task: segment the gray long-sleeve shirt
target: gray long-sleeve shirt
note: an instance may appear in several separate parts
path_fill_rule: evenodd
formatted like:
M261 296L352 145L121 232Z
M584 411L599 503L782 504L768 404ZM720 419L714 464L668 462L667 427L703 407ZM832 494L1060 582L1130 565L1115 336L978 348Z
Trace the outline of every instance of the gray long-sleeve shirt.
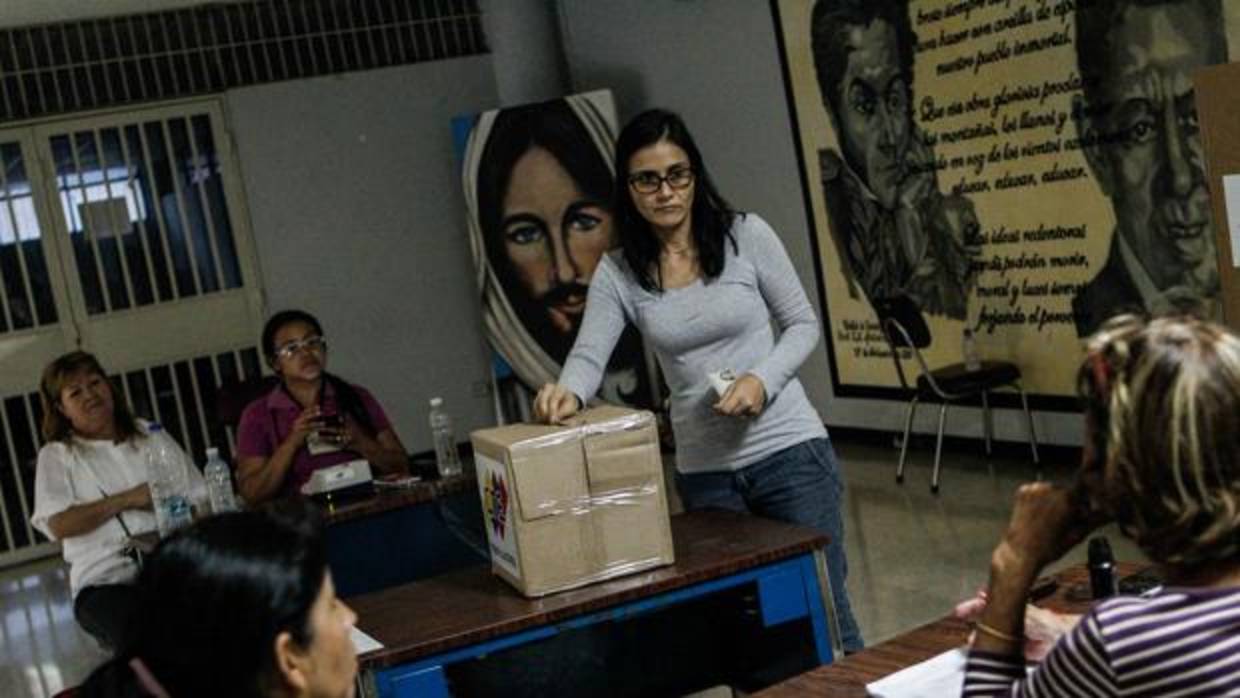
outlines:
M820 326L786 252L770 225L753 213L737 216L732 229L738 249L726 244L726 264L719 278L657 293L645 291L618 252L603 257L592 278L582 328L560 376L560 383L584 400L594 396L614 346L627 321L633 322L653 349L671 390L671 416L676 438L678 471L685 473L737 470L783 449L827 433L794 374L818 342ZM717 398L707 374L725 368L756 375L764 384L769 400L761 415L752 419L720 416L711 409ZM772 326L772 317L779 329L778 338Z

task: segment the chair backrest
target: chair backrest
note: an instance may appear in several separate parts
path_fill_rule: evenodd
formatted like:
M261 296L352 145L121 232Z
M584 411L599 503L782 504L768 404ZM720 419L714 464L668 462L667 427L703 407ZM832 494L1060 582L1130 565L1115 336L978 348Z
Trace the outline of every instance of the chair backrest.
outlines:
M269 375L252 378L241 381L229 381L222 384L216 392L216 406L218 419L223 426L237 427L244 409L252 402L273 389L279 381L278 377Z
M902 295L897 297L873 299L872 304L878 318L883 336L887 342L901 386L906 390L912 390L913 386L906 376L900 354L900 349L911 349L923 372L928 374L928 369L923 358L920 354L920 349L929 346L931 339L929 328L915 302L909 297Z
M897 297L876 299L872 303L884 332L890 334L889 341L899 347L921 349L929 346L932 338L927 324L919 308L909 296L902 295ZM893 321L904 331L889 333Z

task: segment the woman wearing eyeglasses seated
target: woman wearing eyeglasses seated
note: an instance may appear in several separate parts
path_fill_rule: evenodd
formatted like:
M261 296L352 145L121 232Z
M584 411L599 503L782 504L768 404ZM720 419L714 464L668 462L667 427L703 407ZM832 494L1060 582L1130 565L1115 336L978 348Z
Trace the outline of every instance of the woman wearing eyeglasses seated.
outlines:
M408 474L408 456L382 407L366 389L349 383L327 372L327 344L317 318L301 310L284 310L270 317L262 332L262 348L266 359L281 381L271 392L248 405L242 414L237 431L238 488L243 498L252 505L277 497L297 495L316 470L357 459L366 459L377 474Z
M148 559L137 583L143 614L131 638L114 659L97 669L76 694L84 698L350 698L355 695L357 660L350 634L357 615L335 595L320 526L303 512L278 513L264 510L223 514L203 520L165 540Z
M132 584L138 568L136 562L125 554L131 536L156 530L148 476L148 453L158 444L178 460L193 499L200 499L205 487L200 472L166 431L148 432L149 423L134 417L123 397L113 387L98 359L87 352L74 351L54 359L45 369L39 386L43 409L42 433L45 443L38 453L32 525L54 541L61 541L63 555L69 567L75 619L90 634L111 650L120 646L136 611L136 593Z
M976 635L967 663L962 696L1240 696L1240 528L1240 338L1219 325L1188 318L1164 318L1146 322L1130 315L1109 320L1089 341L1079 379L1086 417L1086 447L1079 479L1072 489L1034 482L1017 491L1009 527L992 554L987 606L975 623ZM1045 565L1059 558L1095 526L1112 517L1159 568L1166 586L1138 597L1116 597L1098 602L1029 675L1021 653L1027 592Z
M556 384L546 384L535 399L535 416L553 424L571 416L596 394L610 356L627 323L633 322L652 346L671 391L671 412L676 441L677 488L687 509L722 507L816 527L829 535L828 567L845 650L861 650L862 638L853 617L844 584L846 569L840 501L843 487L826 429L794 374L819 342L819 324L785 249L771 227L756 214L734 212L716 190L684 122L674 113L656 109L639 114L623 130L616 143L617 188L614 208L623 253L604 255L591 282L583 325ZM720 395L713 389L710 374L729 368L737 377Z

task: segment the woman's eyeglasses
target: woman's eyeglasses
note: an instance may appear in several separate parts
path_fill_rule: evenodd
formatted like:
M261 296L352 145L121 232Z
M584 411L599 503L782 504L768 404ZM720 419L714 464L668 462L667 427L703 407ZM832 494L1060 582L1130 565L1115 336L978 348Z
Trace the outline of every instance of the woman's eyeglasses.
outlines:
M276 349L274 353L277 358L286 359L290 358L304 349L306 350L319 351L326 349L326 339L320 336L312 336L299 340L291 341Z
M685 168L672 170L665 175L661 175L650 171L644 171L632 174L629 178L629 184L635 192L645 194L653 194L660 190L665 181L672 190L683 190L692 184L694 177L693 169Z

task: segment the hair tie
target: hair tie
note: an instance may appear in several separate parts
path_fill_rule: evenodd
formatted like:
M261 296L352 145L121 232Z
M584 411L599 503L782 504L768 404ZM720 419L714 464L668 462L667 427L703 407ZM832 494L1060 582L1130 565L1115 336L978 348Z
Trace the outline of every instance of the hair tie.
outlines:
M148 694L154 698L171 698L169 694L158 681L143 661L138 657L134 657L129 660L129 665L137 678L140 685Z
M1090 354L1089 361L1096 389L1105 402L1109 400L1111 377L1111 368L1103 357L1101 352L1095 352Z

